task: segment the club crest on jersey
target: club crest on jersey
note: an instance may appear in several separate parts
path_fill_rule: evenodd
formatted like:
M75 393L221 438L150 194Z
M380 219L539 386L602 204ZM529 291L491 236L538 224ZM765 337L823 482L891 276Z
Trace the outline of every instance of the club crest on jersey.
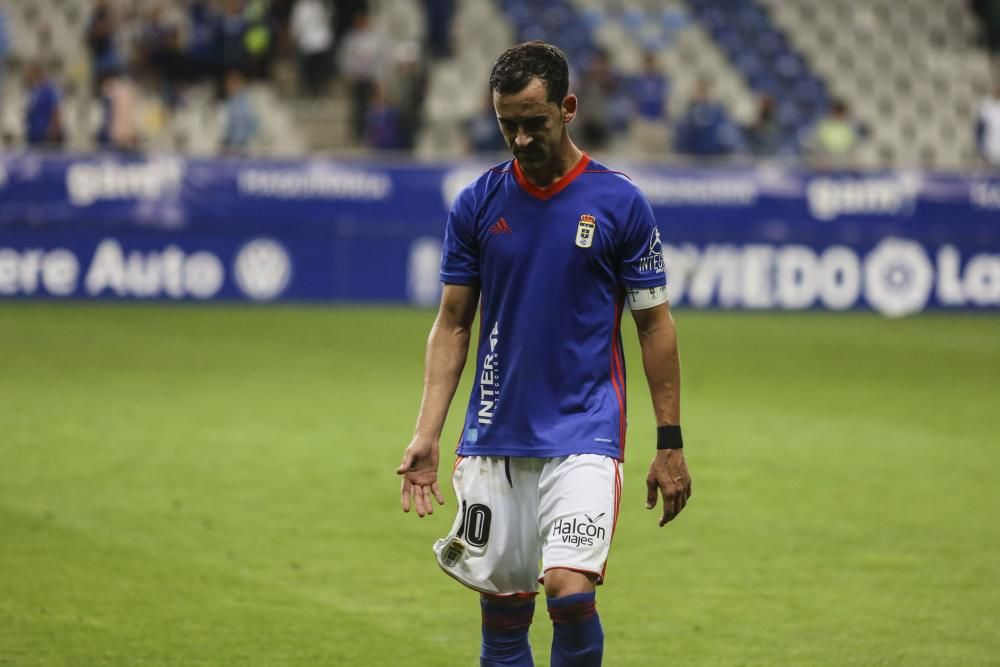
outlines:
M593 215L583 214L580 218L578 225L576 240L576 245L581 248L588 248L592 246L594 232L596 228L596 219Z

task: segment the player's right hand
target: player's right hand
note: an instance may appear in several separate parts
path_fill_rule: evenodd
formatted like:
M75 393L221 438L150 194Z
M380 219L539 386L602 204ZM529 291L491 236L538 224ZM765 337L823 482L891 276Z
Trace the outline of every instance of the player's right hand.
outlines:
M663 499L662 508L663 512L659 524L660 528L674 519L686 505L691 496L691 480L682 449L659 449L651 464L647 479L647 488L646 509L653 509L657 502L657 496L661 494Z
M441 506L445 503L437 479L439 448L437 442L415 436L404 452L402 462L395 472L403 477L401 488L401 505L404 512L410 512L411 500L419 518L433 513L433 497Z

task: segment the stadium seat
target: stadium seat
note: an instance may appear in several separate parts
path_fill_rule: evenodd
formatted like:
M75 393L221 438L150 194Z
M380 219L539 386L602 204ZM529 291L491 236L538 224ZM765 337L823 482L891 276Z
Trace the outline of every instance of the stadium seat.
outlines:
M772 20L827 84L833 96L847 100L853 115L869 129L872 148L859 152L859 160L868 164L878 155L879 167L953 167L977 164L972 131L975 102L988 93L990 82L990 62L984 50L978 47L978 28L967 3L962 0L911 0L904 4L888 0L875 0L862 4L844 0L800 0L794 4L777 0L758 0L768 11Z

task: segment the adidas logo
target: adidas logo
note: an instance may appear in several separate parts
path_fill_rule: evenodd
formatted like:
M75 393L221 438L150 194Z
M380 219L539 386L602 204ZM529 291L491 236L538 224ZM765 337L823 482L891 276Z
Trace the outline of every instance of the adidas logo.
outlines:
M494 235L501 234L508 234L512 233L512 230L504 218L501 217L496 223L489 228L489 233Z

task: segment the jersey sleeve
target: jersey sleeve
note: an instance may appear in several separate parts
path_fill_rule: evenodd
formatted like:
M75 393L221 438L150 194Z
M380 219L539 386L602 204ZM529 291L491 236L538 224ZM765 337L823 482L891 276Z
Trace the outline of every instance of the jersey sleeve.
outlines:
M621 235L618 246L619 253L618 278L621 285L627 288L643 288L663 286L667 281L660 234L650 206L642 194L637 192L627 217L623 222Z
M479 262L479 249L474 227L474 219L472 201L473 195L471 188L464 191L457 197L447 220L443 244L440 278L444 284L474 285L480 283Z

